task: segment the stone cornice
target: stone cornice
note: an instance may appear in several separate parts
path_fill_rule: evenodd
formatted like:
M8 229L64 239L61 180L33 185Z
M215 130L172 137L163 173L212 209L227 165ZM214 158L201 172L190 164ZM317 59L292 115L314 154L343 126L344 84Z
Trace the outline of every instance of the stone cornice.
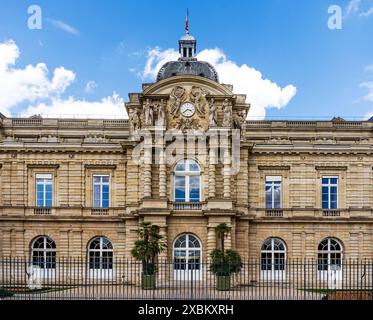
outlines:
M113 164L85 164L84 167L89 170L96 169L108 169L115 170L117 167L117 165Z
M271 165L263 166L264 165L259 165L258 168L260 170L290 170L290 166Z
M27 164L27 168L31 169L40 168L57 169L61 166L58 164L54 164L44 163L46 164L40 163L36 163L38 164Z
M316 170L321 171L329 170L334 171L338 170L339 171L347 171L347 166L322 166L316 165L315 168Z

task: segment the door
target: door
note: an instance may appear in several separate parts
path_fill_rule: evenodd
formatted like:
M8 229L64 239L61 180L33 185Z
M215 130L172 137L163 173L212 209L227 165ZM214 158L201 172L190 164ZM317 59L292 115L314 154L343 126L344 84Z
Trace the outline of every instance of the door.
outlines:
M174 279L184 281L200 280L201 278L202 267L201 260L201 244L197 237L191 234L182 234L175 240L173 249L174 271Z

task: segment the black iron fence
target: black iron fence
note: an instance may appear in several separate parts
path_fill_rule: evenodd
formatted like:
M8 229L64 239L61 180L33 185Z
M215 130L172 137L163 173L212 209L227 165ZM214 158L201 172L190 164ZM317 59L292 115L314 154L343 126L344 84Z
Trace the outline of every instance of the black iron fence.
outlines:
M339 261L333 264L311 260L289 260L285 262L256 260L248 260L243 263L240 271L231 275L216 275L210 271L210 263L197 260L189 262L158 261L155 275L142 273L142 263L134 260L106 258L88 261L82 258L64 258L34 261L23 258L2 258L0 262L0 299L147 299L188 299L215 300L224 299L243 300L258 300L267 299L274 300L297 299L307 300L336 299L372 299L373 283L373 261Z

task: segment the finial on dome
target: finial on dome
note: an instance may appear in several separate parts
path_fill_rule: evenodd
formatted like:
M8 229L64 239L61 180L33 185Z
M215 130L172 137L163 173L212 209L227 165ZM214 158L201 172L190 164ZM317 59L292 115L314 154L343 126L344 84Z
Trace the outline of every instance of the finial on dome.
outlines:
M189 10L187 9L186 19L185 24L185 33L181 38L179 41L179 52L181 55L180 59L187 60L195 60L194 56L196 53L196 42L195 38L191 35L189 33Z
M185 24L185 33L188 34L189 34L189 20L188 22L189 14L189 10L187 9L186 19Z

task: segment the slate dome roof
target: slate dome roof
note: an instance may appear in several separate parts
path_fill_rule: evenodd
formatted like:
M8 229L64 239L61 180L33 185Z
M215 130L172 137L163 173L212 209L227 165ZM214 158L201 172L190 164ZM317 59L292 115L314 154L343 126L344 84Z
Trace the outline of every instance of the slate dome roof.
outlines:
M182 75L191 75L204 77L219 83L218 75L215 69L210 63L202 61L192 60L184 60L180 59L177 61L171 61L164 64L159 71L157 77L157 81L159 81L170 77Z
M179 43L179 48L180 58L176 61L171 61L164 64L160 69L157 75L156 81L161 81L161 80L175 76L186 75L190 75L204 77L216 82L219 82L218 74L215 69L210 63L202 61L198 61L195 56L196 50L196 46L197 42L195 38L187 32L180 38Z

